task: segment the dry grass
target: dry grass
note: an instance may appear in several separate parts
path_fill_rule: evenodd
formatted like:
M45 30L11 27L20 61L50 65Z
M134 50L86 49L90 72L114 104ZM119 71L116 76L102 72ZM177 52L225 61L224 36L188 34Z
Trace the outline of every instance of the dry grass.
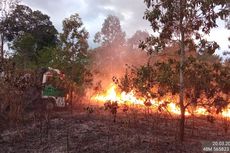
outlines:
M49 122L49 126L47 127L48 122L44 120L42 123L43 125L41 129L41 123L32 121L20 127L22 137L18 136L18 132L13 128L2 132L2 140L0 140L0 152L15 152L19 153L32 152L45 152L49 153L53 152L58 153L83 153L101 153L105 152L112 153L124 152L137 153L155 152L170 153L176 152L201 153L201 141L208 140L230 139L229 132L226 134L221 126L223 122L219 120L213 123L208 122L205 117L187 118L185 134L186 140L182 145L177 142L177 127L178 119L175 117L172 118L168 115L150 113L147 117L145 113L141 110L134 111L134 110L125 113L123 112L118 112L117 117L117 122L114 123L110 112L106 111L101 108L95 107L93 113L89 115L83 108L77 107L81 109L74 109L73 115L69 111L64 112L54 112Z

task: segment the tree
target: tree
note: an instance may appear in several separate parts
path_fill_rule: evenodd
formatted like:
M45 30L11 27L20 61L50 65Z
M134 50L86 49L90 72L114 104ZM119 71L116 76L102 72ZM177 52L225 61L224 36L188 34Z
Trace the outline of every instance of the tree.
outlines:
M63 22L63 31L60 35L60 48L55 59L56 61L56 67L58 67L62 69L69 78L71 80L75 83L80 91L78 91L78 93L83 92L85 88L86 87L91 85L91 78L92 76L90 72L88 66L89 68L90 61L88 55L88 44L87 40L89 34L88 33L83 26L83 21L82 23L81 19L78 14L75 14L70 16L70 18L66 18ZM70 87L73 88L73 86Z
M1 45L0 43L1 49L1 54L0 59L1 57L1 61L3 64L4 56L4 43L6 40L6 34L8 30L7 29L7 23L6 21L13 11L18 3L18 0L2 0L0 3L0 31L1 35L0 33Z
M226 21L227 21L227 22L226 26L229 31L230 29L230 16L229 16ZM227 4L228 9L230 9L230 3ZM228 40L230 41L230 36ZM230 49L230 46L229 47Z
M111 15L109 15L104 21L101 31L96 33L95 35L94 42L98 43L102 43L102 46L108 46L112 45L121 46L124 44L125 40L125 32L122 31L119 18L115 16Z
M140 46L141 42L143 42L149 37L149 33L145 31L137 30L139 31L136 31L134 35L130 38L129 38L127 42L129 46L133 49L135 49L139 48L139 44Z
M226 20L226 27L229 31L230 29L230 16L228 16L228 18ZM230 55L230 51L226 51L222 53L224 54L222 55ZM228 3L227 6L230 11L230 3ZM228 40L230 43L230 37L229 35ZM228 47L230 50L230 45Z
M30 8L28 6L22 5L17 5L17 6L11 14L6 21L7 26L7 30L6 37L9 42L12 41L12 43L11 48L15 50L15 54L18 58L19 59L24 59L21 62L28 66L27 64L32 62L35 66L39 66L39 62L38 60L41 55L44 50L44 48L51 47L55 46L57 43L57 31L50 20L49 21L50 17L46 15L39 11L34 11Z
M32 65L32 62L36 61L36 45L36 41L34 37L31 34L27 33L29 34L24 34L24 35L17 38L18 39L13 42L13 49L16 50L16 54L14 56L14 60L18 63L18 67L20 67L24 68L30 66L28 65Z
M87 51L88 47L88 44L87 40L89 35L88 33L83 26L83 21L82 23L81 19L78 14L73 14L75 15L71 15L70 18L64 20L63 23L63 33L60 34L61 42L62 42L62 46L65 51L69 53L69 58L68 60L76 61L79 57L84 56Z
M149 38L147 41L147 45L142 43L141 47L145 48L150 45L151 46L150 53L154 50L158 51L164 48L168 45L176 41L180 43L180 67L179 71L180 89L180 99L179 101L181 113L180 122L180 141L183 142L184 138L185 108L184 99L184 71L185 51L196 49L200 52L207 52L213 54L218 47L217 43L213 42L209 42L202 38L202 36L209 33L211 29L217 27L216 21L219 17L222 19L226 18L229 14L225 1L207 0L209 1L185 0L179 0L175 1L167 0L163 1L155 0L145 0L145 4L147 5L148 9L146 10L144 18L150 22L154 32L158 32L158 36ZM200 43L196 45L193 38L200 41ZM219 8L217 11L217 5Z
M220 114L226 109L228 109L230 102L229 95L230 89L230 85L228 80L230 79L230 67L226 63L224 64L219 61L214 62L190 56L185 62L184 77L185 82L184 87L184 91L185 95L184 100L184 107L190 114L195 115L193 111L197 108L205 108L206 113L210 113L210 117L214 114ZM166 110L169 114L170 113L167 109L168 104L172 103L176 103L176 100L180 92L179 83L179 79L178 75L180 67L180 61L174 59L168 58L168 60L159 60L151 64L149 63L140 67L131 67L127 70L125 75L119 80L114 77L114 82L119 86L121 90L127 93L131 91L135 91L135 96L140 96L145 100L144 103L147 107L151 105L151 100L160 101L158 104L158 111ZM169 96L171 97L168 102Z

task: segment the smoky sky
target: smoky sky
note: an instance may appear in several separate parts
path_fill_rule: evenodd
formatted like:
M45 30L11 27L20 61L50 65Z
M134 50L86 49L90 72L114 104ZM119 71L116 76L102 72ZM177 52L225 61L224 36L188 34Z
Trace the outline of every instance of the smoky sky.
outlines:
M22 0L22 2L30 7L35 10L39 10L51 17L51 20L60 33L62 29L62 23L63 19L67 18L73 14L78 13L82 19L83 22L86 29L90 34L89 44L92 47L96 45L93 42L93 38L96 32L100 30L103 22L105 18L109 15L114 15L118 16L121 22L122 28L126 33L126 37L131 37L136 30L145 30L149 32L152 32L149 22L143 19L144 13L146 9L146 5L144 4L144 0ZM230 36L229 31L225 27L225 23L218 21L219 28L212 30L209 36L207 36L208 40L216 40L221 47L221 51L228 49L228 37Z

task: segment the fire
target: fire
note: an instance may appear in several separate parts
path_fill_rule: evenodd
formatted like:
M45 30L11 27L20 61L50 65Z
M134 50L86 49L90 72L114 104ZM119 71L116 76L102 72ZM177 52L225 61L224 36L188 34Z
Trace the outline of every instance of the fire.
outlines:
M134 91L133 90L128 93L124 92L120 92L117 90L117 86L115 84L111 84L108 89L104 94L98 94L91 97L91 100L94 101L103 103L107 101L115 101L119 104L133 105L137 105L144 106L144 104L146 100L145 98L139 97L136 96ZM164 101L168 101L169 102L164 109L165 109L169 112L176 115L180 115L181 114L180 107L175 103L175 99L171 98L172 97L168 97L164 99L159 101L154 99L151 99L150 101L152 105L151 104L151 108L157 110L157 109L160 105L164 103ZM194 110L193 112L194 114L201 115L208 115L208 112L205 108L199 107ZM222 116L225 117L230 117L230 107L229 107L222 112ZM185 113L186 116L188 116L192 114L187 111Z
M101 95L99 94L95 96L94 96L90 99L93 100L101 102L110 101L108 100L113 101L117 101L119 105L120 104L124 103L129 104L138 104L142 105L144 103L144 99L139 98L141 99L136 98L133 91L132 91L128 93L123 92L119 94L116 90L116 85L112 84L105 94L101 94Z
M94 98L95 100L104 102L105 101L111 100L112 101L118 101L118 97L115 90L115 86L112 86L112 87L107 90L109 91L107 91L105 96L103 95L96 95Z
M227 108L227 109L222 112L222 115L225 117L230 117L230 107Z
M206 109L204 108L197 108L194 113L197 114L209 115L208 114L208 113Z
M175 103L170 103L168 106L170 111L175 114L179 115L180 114L180 110L179 107L177 107ZM187 111L185 114L186 115L188 115Z

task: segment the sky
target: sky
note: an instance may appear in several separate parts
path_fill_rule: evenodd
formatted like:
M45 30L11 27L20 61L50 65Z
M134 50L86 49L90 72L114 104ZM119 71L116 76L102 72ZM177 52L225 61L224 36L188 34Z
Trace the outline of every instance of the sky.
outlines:
M142 0L22 0L22 2L30 7L34 10L39 10L51 17L51 20L60 33L62 29L62 23L63 19L67 18L74 13L78 13L82 19L83 22L86 29L90 33L89 43L91 47L94 47L93 39L96 32L100 30L104 20L109 14L118 16L121 22L122 29L126 32L126 37L131 37L135 32L137 30L147 31L151 33L152 31L149 22L143 19L144 11L145 13L146 6ZM218 52L219 55L223 51L228 49L229 41L228 43L228 38L230 35L230 31L225 28L225 22L218 22L219 27L211 31L210 35L206 37L210 40L215 41L222 47Z

